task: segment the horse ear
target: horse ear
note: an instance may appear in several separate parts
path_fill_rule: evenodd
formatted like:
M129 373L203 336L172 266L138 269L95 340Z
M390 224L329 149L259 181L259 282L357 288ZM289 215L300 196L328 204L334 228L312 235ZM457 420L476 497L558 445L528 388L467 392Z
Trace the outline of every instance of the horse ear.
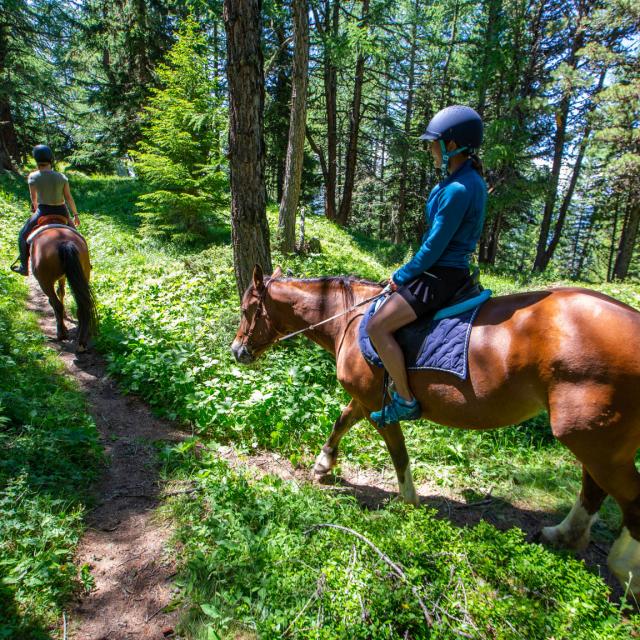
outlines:
M262 268L259 264L255 264L253 272L253 284L256 290L259 291L264 287L263 272Z
M274 271L271 277L272 279L276 279L282 276L283 275L282 268L278 265Z

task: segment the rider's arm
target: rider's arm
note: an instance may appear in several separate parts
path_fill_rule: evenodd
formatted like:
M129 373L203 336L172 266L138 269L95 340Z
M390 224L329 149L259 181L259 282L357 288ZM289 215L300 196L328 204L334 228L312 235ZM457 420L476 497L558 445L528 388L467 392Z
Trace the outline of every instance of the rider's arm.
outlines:
M74 215L74 221L77 227L80 223L76 206L70 190L69 183L65 181L63 192L65 200L68 204L71 210Z
M30 183L29 186L30 195L32 204L32 211L34 212L37 210L38 206L37 191L35 185Z
M431 267L441 256L462 222L470 201L469 191L461 183L451 183L438 194L438 209L435 215L430 229L420 248L411 260L393 274L392 279L398 285L406 284Z

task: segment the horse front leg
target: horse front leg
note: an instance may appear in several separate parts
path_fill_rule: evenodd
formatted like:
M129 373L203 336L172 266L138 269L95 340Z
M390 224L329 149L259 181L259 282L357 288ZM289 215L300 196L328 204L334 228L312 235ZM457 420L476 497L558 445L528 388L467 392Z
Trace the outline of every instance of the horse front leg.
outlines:
M396 423L381 428L374 422L370 420L384 440L391 457L397 475L400 495L404 502L418 506L419 504L419 499L416 493L413 481L409 458L403 433L401 429L400 424Z
M312 472L319 478L323 477L330 473L335 466L337 461L339 443L342 438L357 421L364 417L365 412L359 403L352 399L348 405L343 410L339 418L335 421L330 435L317 458Z

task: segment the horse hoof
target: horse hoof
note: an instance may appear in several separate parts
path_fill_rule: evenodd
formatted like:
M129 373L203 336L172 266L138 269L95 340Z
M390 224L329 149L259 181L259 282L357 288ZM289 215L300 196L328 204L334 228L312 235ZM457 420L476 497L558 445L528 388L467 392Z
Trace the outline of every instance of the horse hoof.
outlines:
M336 463L336 456L332 455L332 453L327 451L323 448L316 460L313 468L313 472L316 478L325 476L330 474Z
M557 548L566 549L576 551L583 551L589 545L590 534L589 530L583 531L581 535L577 535L576 532L568 531L563 528L559 525L551 527L544 527L539 533L537 537L542 543Z

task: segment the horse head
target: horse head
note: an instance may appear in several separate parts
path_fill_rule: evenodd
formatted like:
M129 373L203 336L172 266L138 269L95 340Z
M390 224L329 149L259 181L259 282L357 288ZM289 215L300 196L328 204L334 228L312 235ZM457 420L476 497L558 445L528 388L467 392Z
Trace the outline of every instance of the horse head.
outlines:
M282 275L282 270L278 266L273 274L265 281L261 265L255 265L253 273L253 281L243 295L241 309L242 314L239 328L231 347L232 352L238 362L245 364L252 363L274 343L280 335L273 325L268 312L268 292L270 283Z

